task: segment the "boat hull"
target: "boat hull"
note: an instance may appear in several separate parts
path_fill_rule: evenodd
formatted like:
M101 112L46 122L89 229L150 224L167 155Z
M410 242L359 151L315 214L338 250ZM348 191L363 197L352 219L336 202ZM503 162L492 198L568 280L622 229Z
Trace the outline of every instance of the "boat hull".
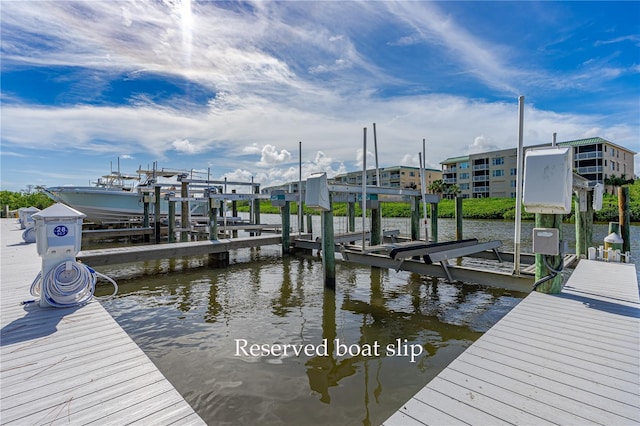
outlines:
M56 187L46 189L45 193L55 201L65 204L87 215L87 220L101 224L120 223L140 221L144 218L144 210L143 193L136 191L129 191L90 187ZM195 216L203 216L206 202L197 202L190 206L191 214ZM162 198L160 208L160 216L168 216L168 201ZM155 204L150 202L149 209L150 216L155 213ZM180 209L178 209L178 217Z

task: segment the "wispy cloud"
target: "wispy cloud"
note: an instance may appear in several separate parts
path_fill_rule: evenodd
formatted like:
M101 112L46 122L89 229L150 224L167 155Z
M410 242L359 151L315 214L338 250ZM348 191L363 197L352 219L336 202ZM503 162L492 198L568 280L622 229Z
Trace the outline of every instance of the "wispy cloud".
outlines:
M2 131L3 154L32 155L36 150L92 153L114 157L124 151L139 159L151 156L159 160L206 163L230 175L259 177L265 183L297 178L297 141L303 141L304 172L325 171L330 175L362 165L362 127L377 121L380 165L416 164L422 138L427 138L427 166L438 167L442 159L485 147L510 148L516 140L516 95L530 91L532 101L577 89L591 94L608 88L605 83L639 73L638 65L613 64L598 57L566 71L548 67L532 58L522 65L516 59L532 56L511 40L491 41L447 9L447 3L391 1L379 2L134 2L83 1L63 2L3 2L1 18L3 73L28 67L39 69L55 67L66 84L55 105L31 105L3 86ZM611 107L607 114L555 113L529 102L526 117L527 143L547 142L554 131L563 139L576 138L597 129L602 136L621 143L637 141L638 123L633 117L635 97L600 102ZM116 82L139 83L149 76L172 79L172 84L185 89L169 95L151 89L133 91L118 105L101 101ZM414 66L421 61L445 64L446 73L438 78L452 81L448 92L434 83L436 77ZM402 67L385 56L416 49L428 58L405 58ZM455 92L459 79L482 90L482 94ZM600 46L637 41L637 36L621 36L598 42Z

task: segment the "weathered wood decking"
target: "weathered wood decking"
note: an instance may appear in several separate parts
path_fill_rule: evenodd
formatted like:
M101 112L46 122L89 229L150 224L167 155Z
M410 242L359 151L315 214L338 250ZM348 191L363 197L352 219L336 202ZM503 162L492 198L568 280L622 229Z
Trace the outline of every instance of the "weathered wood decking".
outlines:
M14 219L1 219L0 224L1 231L0 316L0 424L32 425L37 424L131 424L205 424L140 349L96 300L80 308L58 309L42 309L36 303L22 306L21 302L32 298L29 293L31 283L41 269L41 258L37 255L35 244L22 243L20 227Z
M635 267L630 265L581 260L560 295L550 295L533 292L386 421L384 425L461 424L563 424L592 424L615 425L640 424L640 304Z

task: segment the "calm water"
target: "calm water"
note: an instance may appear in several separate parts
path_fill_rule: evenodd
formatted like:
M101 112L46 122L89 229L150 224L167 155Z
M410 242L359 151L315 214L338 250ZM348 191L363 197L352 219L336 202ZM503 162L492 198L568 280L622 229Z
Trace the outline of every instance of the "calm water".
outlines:
M381 423L485 331L518 303L525 295L471 285L453 284L409 273L374 269L338 262L336 292L323 288L321 261L315 256L281 257L279 246L231 252L232 265L224 269L201 267L201 259L162 261L124 265L100 270L118 279L120 291L117 297L102 303L208 424L267 424L342 425ZM506 247L512 246L513 225L506 222L465 221L465 237L484 239L503 239ZM319 352L299 355L245 354L236 347L238 341L252 345L303 344ZM439 225L440 240L453 239L454 221L442 220ZM383 227L408 233L406 221L384 220ZM523 251L529 251L532 224L523 224ZM401 351L422 350L420 356L397 356L399 342ZM594 232L594 239L603 240L607 228L600 224ZM335 340L352 348L352 353L339 354ZM634 251L638 252L638 227L632 227ZM263 223L279 221L279 217L263 215ZM343 220L336 217L336 232L342 232ZM322 351L324 339L327 343L327 357ZM567 226L567 234L573 235L572 226ZM356 350L372 351L358 354Z

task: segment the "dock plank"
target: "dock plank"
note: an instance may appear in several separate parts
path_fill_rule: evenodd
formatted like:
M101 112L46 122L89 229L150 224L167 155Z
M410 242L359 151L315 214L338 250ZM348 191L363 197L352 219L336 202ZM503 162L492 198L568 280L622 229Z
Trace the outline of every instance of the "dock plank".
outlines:
M410 418L423 424L433 424L435 418L441 418L443 412L456 418L441 424L497 424L484 417L476 417L480 411L507 424L541 424L547 422L557 424L640 424L640 301L635 266L582 260L559 295L532 293L473 344L384 423L388 425L402 424L403 419Z
M13 219L1 219L0 223L1 241L0 296L0 423L5 424L83 424L96 423L129 424L205 424L141 350L96 300L81 307L64 309L42 308L35 303L24 305L20 302L33 298L29 293L30 284L41 269L41 260L36 251L35 244L22 244L18 225ZM149 401L149 405L140 404L140 400Z

